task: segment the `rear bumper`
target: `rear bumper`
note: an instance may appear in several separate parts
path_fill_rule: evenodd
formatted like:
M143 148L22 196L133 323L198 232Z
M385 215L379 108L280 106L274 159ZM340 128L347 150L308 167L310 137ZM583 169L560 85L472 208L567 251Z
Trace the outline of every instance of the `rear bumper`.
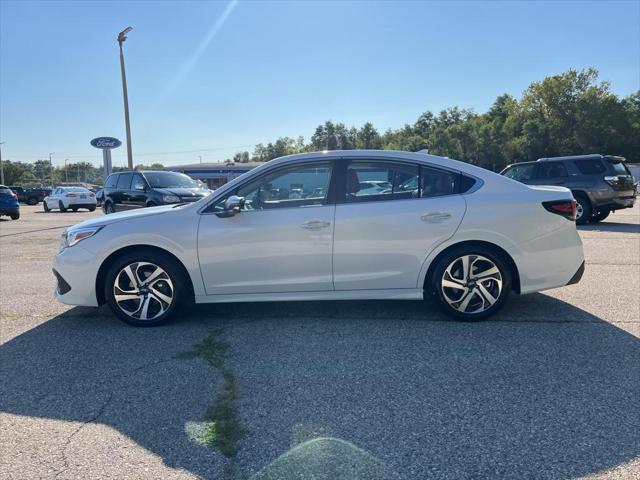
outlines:
M566 285L568 285L577 284L581 279L584 273L585 269L585 262L584 260L576 272Z
M17 207L0 207L0 215L14 215L19 213L19 206L15 206Z

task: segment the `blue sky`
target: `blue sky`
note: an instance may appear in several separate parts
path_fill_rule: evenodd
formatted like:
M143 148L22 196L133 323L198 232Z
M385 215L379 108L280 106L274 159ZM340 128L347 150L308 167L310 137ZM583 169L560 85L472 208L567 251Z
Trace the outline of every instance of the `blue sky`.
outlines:
M530 82L573 68L596 67L618 95L626 95L640 88L640 2L514 2L237 2L102 2L0 1L0 139L5 159L33 161L54 152L54 165L62 165L65 158L101 163L101 153L89 145L89 139L103 134L124 139L124 123L116 36L127 24L134 27L125 46L135 163L182 163L223 160L237 151L284 136L309 138L316 126L328 119L358 126L369 120L381 131L413 122L421 112L457 105L484 112L500 93L519 96ZM116 166L126 161L125 145L113 152Z

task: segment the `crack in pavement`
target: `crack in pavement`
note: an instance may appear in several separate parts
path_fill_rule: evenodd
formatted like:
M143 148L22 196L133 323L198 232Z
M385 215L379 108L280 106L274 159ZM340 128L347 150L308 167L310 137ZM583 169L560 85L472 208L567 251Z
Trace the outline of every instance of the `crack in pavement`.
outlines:
M115 377L106 399L91 418L83 422L68 436L61 446L60 456L64 467L55 473L54 478L58 478L68 470L70 466L67 456L67 450L75 436L88 425L96 422L103 414L113 399L114 395L115 384L139 372L139 371L165 363L176 360L175 358L168 358L148 363L146 363L128 372Z

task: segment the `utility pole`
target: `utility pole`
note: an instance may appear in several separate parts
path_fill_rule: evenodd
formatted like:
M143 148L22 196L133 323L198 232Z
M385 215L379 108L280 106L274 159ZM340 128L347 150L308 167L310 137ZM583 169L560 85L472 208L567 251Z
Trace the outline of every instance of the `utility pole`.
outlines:
M201 155L197 156L199 157L200 165L202 162L202 156Z
M4 177L4 172L2 160L1 149L1 145L5 143L6 142L0 142L0 184L4 185L5 180Z
M65 183L68 183L68 178L67 165L68 159L65 159Z
M80 165L78 162L77 167L77 181L79 184L80 180Z
M56 152L51 152L53 153L49 153L49 158L50 174L51 186L53 189L53 174L52 159L52 155Z
M123 43L127 40L127 35L132 29L131 25L119 33L117 40L119 45L121 73L122 81L123 95L125 119L127 150L128 166L129 170L133 170L133 165L131 141L128 95L127 88L125 68L123 49Z

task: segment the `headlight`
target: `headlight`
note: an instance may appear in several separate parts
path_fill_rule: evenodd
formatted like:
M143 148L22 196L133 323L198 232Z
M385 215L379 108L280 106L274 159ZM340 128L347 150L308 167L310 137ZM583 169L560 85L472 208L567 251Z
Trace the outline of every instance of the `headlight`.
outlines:
M178 196L174 195L163 195L162 198L164 203L176 203L180 202L180 198Z
M60 246L60 250L70 247L74 245L83 240L93 236L99 232L103 227L98 225L98 227L72 228L64 231L61 237Z

